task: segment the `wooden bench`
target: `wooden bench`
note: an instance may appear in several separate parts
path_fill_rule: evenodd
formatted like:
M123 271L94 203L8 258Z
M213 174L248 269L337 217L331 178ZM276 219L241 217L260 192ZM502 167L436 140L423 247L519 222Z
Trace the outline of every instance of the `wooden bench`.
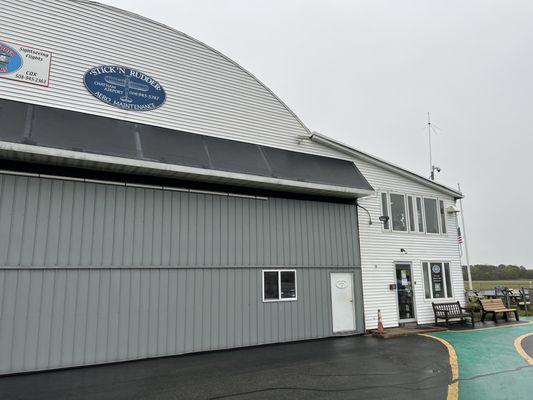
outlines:
M451 319L460 319L460 321L464 323L466 322L466 318L470 318L470 321L473 327L475 327L474 314L472 309L462 307L459 301L455 302L437 303L432 303L435 319L435 325L437 325L439 319L444 320L448 326Z
M502 313L506 321L509 321L508 312L513 312L515 316L516 321L519 321L519 318L517 309L509 308L506 307L501 298L497 298L493 299L480 299L481 309L482 314L481 317L481 321L484 322L486 316L491 313L493 314L493 321L497 324L497 313Z

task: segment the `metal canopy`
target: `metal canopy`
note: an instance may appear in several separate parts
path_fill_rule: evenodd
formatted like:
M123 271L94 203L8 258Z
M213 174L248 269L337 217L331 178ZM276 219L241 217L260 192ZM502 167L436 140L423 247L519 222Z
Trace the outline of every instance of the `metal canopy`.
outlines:
M146 125L76 112L0 99L0 155L5 158L72 166L165 176L277 190L322 194L344 197L358 197L370 194L373 189L355 165L349 161L274 148Z

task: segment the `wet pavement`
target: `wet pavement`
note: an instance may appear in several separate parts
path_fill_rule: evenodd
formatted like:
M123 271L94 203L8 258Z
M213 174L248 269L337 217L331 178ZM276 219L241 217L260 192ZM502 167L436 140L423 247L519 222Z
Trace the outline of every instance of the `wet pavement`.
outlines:
M430 335L444 340L453 347L457 356L458 366L458 392L460 400L473 400L480 399L489 400L520 399L533 398L533 363L526 357L533 355L533 321L525 319L524 323L518 323L495 326L484 329L476 329L431 333ZM526 356L521 353L517 342L519 342Z
M0 378L0 399L246 399L433 399L446 399L448 385L452 378L447 349L434 339L421 336L404 337L384 340L366 336L351 337L273 345L244 349L196 354L98 366L11 376Z

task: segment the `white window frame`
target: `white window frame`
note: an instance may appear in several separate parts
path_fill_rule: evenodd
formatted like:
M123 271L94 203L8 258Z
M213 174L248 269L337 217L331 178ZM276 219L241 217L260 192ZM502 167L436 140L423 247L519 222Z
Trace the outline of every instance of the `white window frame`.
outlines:
M274 302L296 301L298 297L298 290L297 273L295 269L266 269L261 271L262 277L262 301L267 303ZM281 298L281 272L294 272L295 282L295 290L296 296L292 298ZM265 299L265 280L264 278L265 272L277 272L278 280L278 299Z
M446 236L448 235L448 217L446 207L446 203L444 199L438 198L438 211L439 217L440 229L439 231L441 235ZM443 215L441 214L440 209L440 202L442 202L443 206ZM444 221L446 232L443 231L442 220L444 217Z
M389 218L388 223L388 228L385 228L385 224L383 222L381 225L382 231L388 232L392 232L392 219L390 209L390 197L388 192L387 191L383 191L381 192L380 192L378 200L380 204L381 214L381 216L385 216L385 214L387 214L388 218ZM385 194L387 202L387 208L386 213L384 211L382 198L383 194Z
M389 224L390 230L391 232L400 233L408 233L410 232L409 227L409 218L407 204L407 195L403 193L392 191L391 192L387 192L388 201L389 215ZM393 226L393 220L391 202L391 195L395 195L402 196L403 198L405 217L406 226L406 230L395 230Z
M413 196L415 203L415 209L416 223L415 225L416 229L416 233L424 234L426 233L425 216L425 212L423 200L423 196L417 195L413 195ZM416 208L416 199L420 199L421 206L422 226L422 230L419 230L418 216L418 212Z
M442 235L441 230L440 218L439 203L439 198L431 196L421 196L422 198L422 202L424 219L424 223L425 233L428 235ZM429 199L437 201L436 202L436 208L437 228L437 233L429 232L428 233L427 224L425 210L425 202L424 204L425 199Z
M452 265L450 261L439 261L435 260L429 261L425 260L421 262L422 275L422 279L424 291L423 292L424 300L429 301L434 301L432 300L440 301L452 299L454 298L453 293L453 281L451 271ZM443 279L445 297L438 298L434 298L433 289L431 278L431 273L430 269L431 267L431 263L437 263L441 264ZM424 266L425 262L427 265L429 282L427 283L430 285L429 288L430 297L428 299L425 294L426 284L424 277ZM452 291L451 297L448 293L447 283L446 278L447 278L446 271L444 264L448 264L450 271L450 284Z
M440 210L440 202L442 201L444 205L444 219L447 224L446 203L446 199L434 196L430 196L408 192L403 193L396 191L391 191L381 190L378 197L379 207L383 216L386 213L389 218L388 223L389 227L385 229L385 224L381 223L381 228L382 232L386 232L400 234L418 234L434 236L448 236L449 232L448 225L446 224L446 233L443 233L442 228L442 224ZM406 216L406 225L407 229L404 231L398 230L394 230L392 221L391 194L403 196L404 200L404 205ZM427 232L427 226L425 204L425 199L435 200L436 204L436 213L438 232L434 233ZM411 230L410 227L411 217L409 213L408 200L410 196L413 201L414 222L415 230ZM416 202L419 198L421 203L422 226L422 230L419 229L417 206ZM382 197L384 195L386 196L387 204L387 209L385 210L383 206Z

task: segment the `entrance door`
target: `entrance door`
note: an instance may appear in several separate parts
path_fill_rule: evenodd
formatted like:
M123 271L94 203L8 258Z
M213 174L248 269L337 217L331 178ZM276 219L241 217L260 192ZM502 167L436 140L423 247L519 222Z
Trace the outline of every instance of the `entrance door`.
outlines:
M399 317L400 322L406 322L415 321L414 296L414 292L412 282L412 276L411 265L406 263L399 263L395 265L396 272L397 290Z
M353 300L354 299L353 290L353 275L350 273L331 273L331 288L332 308L333 332L335 333L355 331L355 312Z

